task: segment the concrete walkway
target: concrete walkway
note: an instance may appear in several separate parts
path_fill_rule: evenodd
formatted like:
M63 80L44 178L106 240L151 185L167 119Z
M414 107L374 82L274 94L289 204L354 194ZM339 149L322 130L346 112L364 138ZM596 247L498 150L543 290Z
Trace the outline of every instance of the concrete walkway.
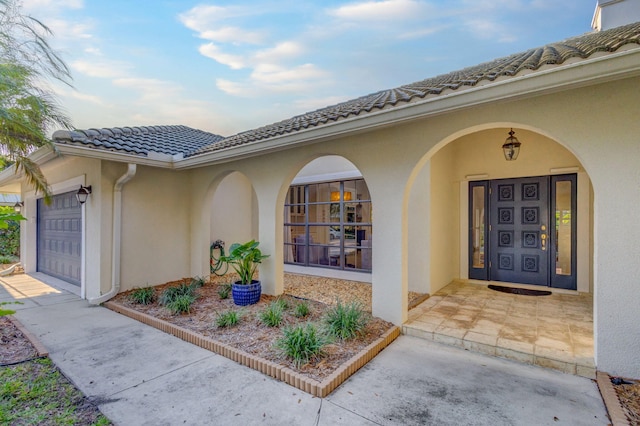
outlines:
M588 379L483 355L403 335L326 399L315 398L285 384L212 353L101 307L95 307L67 292L54 289L43 291L44 284L25 275L19 275L0 279L0 300L22 299L25 305L17 305L17 317L49 350L51 358L74 384L98 405L101 411L117 425L318 425L563 425L604 425L609 424L604 406L595 383Z

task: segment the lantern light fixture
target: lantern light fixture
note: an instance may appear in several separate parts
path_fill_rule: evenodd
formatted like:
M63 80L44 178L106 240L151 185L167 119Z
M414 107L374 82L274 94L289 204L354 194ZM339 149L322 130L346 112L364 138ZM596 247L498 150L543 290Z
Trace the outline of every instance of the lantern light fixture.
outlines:
M21 211L24 205L24 203L23 201L19 201L15 203L14 208L15 212L17 213L21 213Z
M76 197L79 203L82 205L87 201L88 197L92 192L92 188L91 185L87 186L80 185L80 187L76 194Z
M513 161L517 159L520 150L521 144L518 140L514 135L515 133L511 127L509 135L502 147L505 158L508 161Z

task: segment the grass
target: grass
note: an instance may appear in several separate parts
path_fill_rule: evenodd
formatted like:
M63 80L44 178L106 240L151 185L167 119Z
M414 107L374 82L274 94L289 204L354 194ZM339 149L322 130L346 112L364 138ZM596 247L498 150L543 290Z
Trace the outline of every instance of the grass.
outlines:
M220 284L217 291L219 297L223 300L228 298L230 294L232 288L231 284Z
M368 322L368 317L361 304L357 302L353 302L345 305L338 301L336 305L332 307L326 312L324 320L326 331L330 336L345 340L353 338L360 334L366 326Z
M294 311L294 315L299 318L304 318L308 316L310 314L310 310L309 303L305 301L301 301L295 306Z
M190 313L191 306L196 299L196 296L192 294L180 294L176 296L165 305L173 314L179 314Z
M329 341L328 337L321 333L314 324L308 323L305 325L301 325L283 328L283 336L275 342L276 348L280 350L283 355L292 359L297 367L306 364L314 357L323 355L323 348Z
M174 303L177 299L182 298L183 300L187 300L182 296L191 296L195 301L196 295L196 290L197 286L189 284L183 283L178 286L169 287L164 290L161 295L158 302L162 305L169 307L170 304Z
M0 424L5 425L91 425L104 426L112 424L96 407L88 403L86 399L59 371L49 358L45 358L26 362L17 365L0 368Z

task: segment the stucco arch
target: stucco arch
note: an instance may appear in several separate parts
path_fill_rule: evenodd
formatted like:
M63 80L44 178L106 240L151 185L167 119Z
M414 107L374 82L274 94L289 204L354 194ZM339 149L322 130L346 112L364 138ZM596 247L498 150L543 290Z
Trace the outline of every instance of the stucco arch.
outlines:
M278 210L277 215L283 219L282 229L285 229L284 220L286 212L284 208L291 185L304 185L318 182L341 181L356 179L363 179L366 183L366 178L356 164L348 156L334 153L315 153L310 155L306 155L294 164L290 169L280 188L278 195ZM289 251L283 250L282 257L277 260L283 264L288 263L285 268L291 272L361 281L371 282L371 273L329 269L307 266L298 266L289 264L293 258L292 246L288 246ZM287 238L281 233L283 239L280 245L285 246ZM370 209L373 204L367 202L365 208ZM369 244L373 240L365 238L365 244ZM367 194L366 199L371 201L371 196ZM365 250L366 254L370 255L371 251ZM358 194L354 194L354 199ZM362 251L358 251L359 256ZM370 230L366 231L370 234Z
M212 179L198 202L200 215L196 234L200 237L198 249L204 253L198 266L201 275L209 275L209 247L212 242L219 239L225 242L228 248L233 242L242 242L258 238L259 230L259 204L255 189L249 177L240 171L232 169L228 169L219 173Z
M589 236L584 238L588 247L593 235L593 230L588 217L592 205L590 181L580 159L568 144L554 138L551 132L524 123L514 122L489 122L471 126L452 132L428 149L411 170L404 193L403 204L403 216L406 220L406 246L408 290L432 294L454 279L467 278L467 234L468 184L470 180L536 176L573 172L579 174L579 200L583 214L579 214L578 233L585 233ZM512 127L522 143L521 155L516 161L508 162L503 157L501 146ZM591 277L593 253L584 248L578 255L581 263L581 291L592 291Z

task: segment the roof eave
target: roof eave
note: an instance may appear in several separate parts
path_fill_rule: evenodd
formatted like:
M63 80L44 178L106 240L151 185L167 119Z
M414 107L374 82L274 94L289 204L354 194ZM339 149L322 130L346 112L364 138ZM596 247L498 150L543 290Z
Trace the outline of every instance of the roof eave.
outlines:
M79 146L57 143L53 142L60 153L80 157L91 158L109 161L128 163L164 168L174 168L174 160L165 160L153 159L142 156L110 151L101 150Z
M388 109L365 114L333 123L253 142L176 161L173 165L175 169L186 169L224 163L283 150L296 146L321 142L339 137L365 132L384 127L468 108L484 104L530 97L633 76L640 75L640 48L633 48L597 57L512 77L501 81L474 87Z

